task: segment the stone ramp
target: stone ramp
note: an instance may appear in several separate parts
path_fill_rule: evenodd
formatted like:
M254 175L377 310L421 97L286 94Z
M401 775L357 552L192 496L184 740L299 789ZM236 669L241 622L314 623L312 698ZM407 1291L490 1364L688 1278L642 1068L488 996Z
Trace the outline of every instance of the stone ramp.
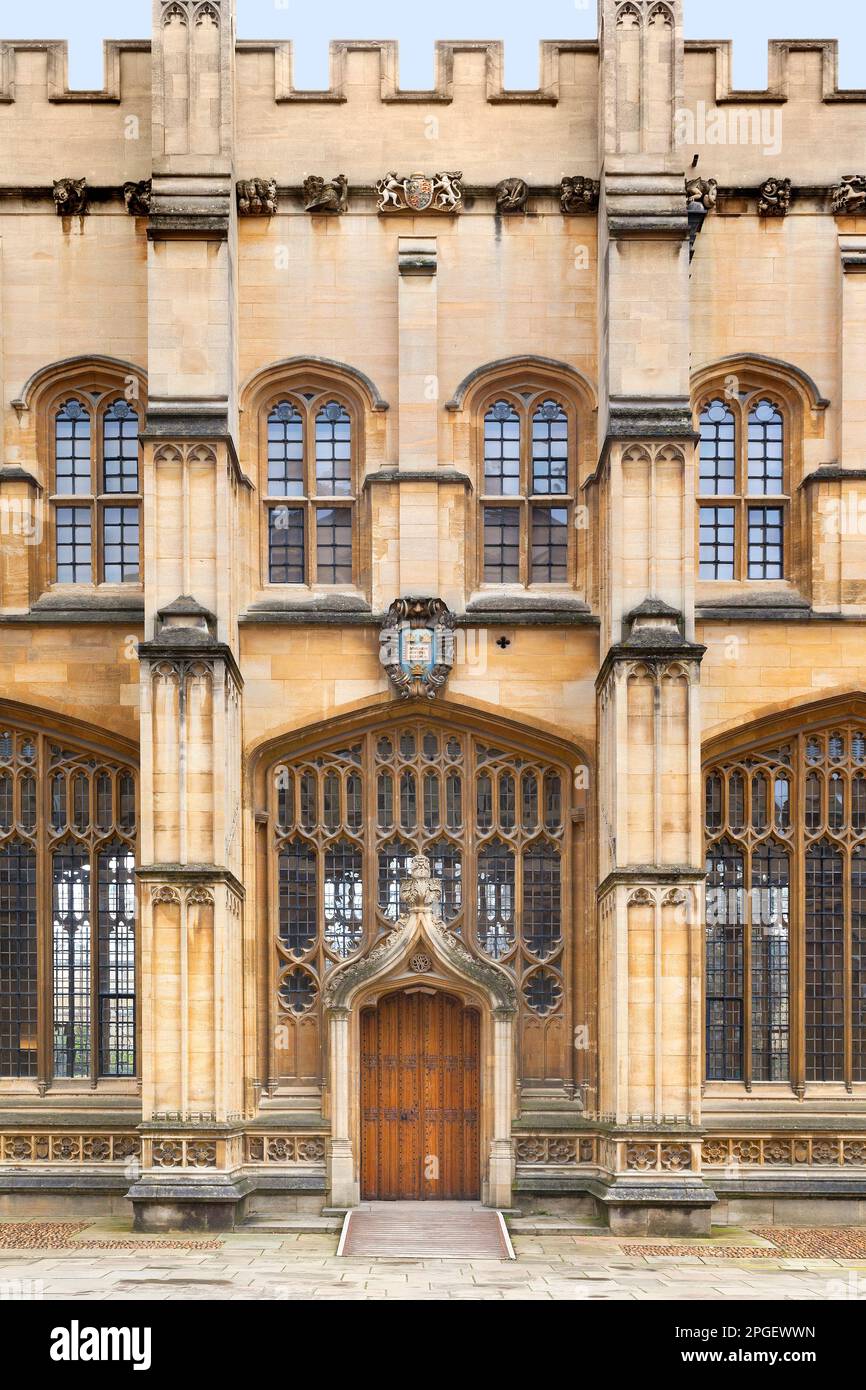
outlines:
M471 1202L412 1201L365 1203L347 1213L338 1253L346 1257L356 1256L371 1258L515 1259L503 1218L499 1211Z

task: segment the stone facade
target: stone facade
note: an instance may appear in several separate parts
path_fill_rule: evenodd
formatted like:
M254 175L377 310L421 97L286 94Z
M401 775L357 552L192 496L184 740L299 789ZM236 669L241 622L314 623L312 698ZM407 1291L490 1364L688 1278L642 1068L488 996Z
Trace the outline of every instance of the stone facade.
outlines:
M843 1001L838 1063L816 1078L804 889L791 890L790 1067L705 1079L705 764L807 729L855 728L866 715L866 551L859 499L866 479L866 179L848 166L863 134L866 92L838 91L833 43L774 43L767 92L733 92L727 44L683 41L681 0L599 0L599 42L544 43L537 91L506 90L497 43L439 43L433 90L402 90L394 44L334 43L328 91L294 89L290 43L235 41L233 0L154 0L152 41L108 43L104 91L68 91L65 46L38 41L0 45L0 509L0 709L6 726L65 740L138 772L135 1074L58 1075L49 1062L50 986L39 1004L39 1064L0 1078L0 1191L26 1203L130 1196L141 1228L230 1225L245 1209L350 1205L359 1199L358 1014L389 988L446 988L481 1013L481 1195L493 1204L586 1199L622 1230L704 1230L715 1204L839 1202L840 1212L866 1197L866 1072L855 1005ZM475 769L508 844L515 785L559 789L545 825L561 931L484 951L478 927L399 942L386 885L404 866L375 828L378 747L411 728L437 748L434 783L445 795L449 736ZM55 421L74 395L101 421L116 396L134 406L142 453L135 487L61 481ZM364 886L341 918L342 946L291 938L302 854L327 875L330 775ZM708 495L698 427L709 401L730 402L731 438L769 401L780 451L743 444L742 475L717 462L715 560L698 559L700 494ZM487 821L443 828L464 855L460 908L477 917ZM142 583L109 558L116 493L141 519ZM417 672L401 686L380 662L380 630L391 612L398 654L414 629ZM58 569L73 506L88 509L90 572ZM554 419L568 435L568 476L536 471L535 444ZM837 983L857 996L859 924L847 913ZM396 599L436 598L438 657L417 656L432 629ZM523 419L521 479L492 444L502 401L500 442ZM746 1003L737 1045L758 1055L759 1014ZM741 939L748 987L757 992L758 950ZM107 433L93 447L92 468L108 470ZM412 787L433 786L416 749ZM51 970L49 945L39 947L40 990ZM301 821L284 834L283 791Z

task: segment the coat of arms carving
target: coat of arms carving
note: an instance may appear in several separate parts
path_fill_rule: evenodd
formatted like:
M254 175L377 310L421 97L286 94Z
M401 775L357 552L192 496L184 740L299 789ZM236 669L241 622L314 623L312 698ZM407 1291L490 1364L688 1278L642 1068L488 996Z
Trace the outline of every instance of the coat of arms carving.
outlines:
M418 212L457 213L463 208L462 170L427 175L419 171L401 179L396 172L390 172L377 182L376 191L379 199L378 212Z
M444 685L453 666L455 639L454 634L455 618L441 598L402 597L392 602L380 634L380 660L400 698L421 697L432 699Z

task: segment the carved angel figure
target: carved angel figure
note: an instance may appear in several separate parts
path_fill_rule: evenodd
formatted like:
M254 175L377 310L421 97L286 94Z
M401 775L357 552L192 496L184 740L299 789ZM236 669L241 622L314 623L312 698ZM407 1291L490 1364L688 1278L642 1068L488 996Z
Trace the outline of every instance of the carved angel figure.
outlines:
M86 178L75 179L67 178L62 178L53 182L53 193L57 214L62 217L71 216L85 216L88 211L88 196L86 182Z
M277 197L277 185L275 179L254 178L250 180L239 180L237 186L238 211L240 215L251 216L273 216L278 212Z
M495 194L495 204L496 212L502 214L518 213L525 210L529 191L526 181L516 177L510 177L499 182L496 187Z
M348 209L348 180L346 175L342 174L328 182L320 176L310 175L304 180L303 189L306 211L311 212L341 214Z
M861 211L866 203L866 175L855 174L842 177L840 183L833 188L832 193L833 212L850 214Z
M686 180L686 199L688 203L699 202L708 212L716 206L717 200L718 181L714 178L706 179L697 177Z
M762 185L759 193L758 208L759 215L766 216L785 216L790 205L792 182L790 178L780 179L771 176Z
M588 212L594 210L598 206L599 188L598 183L590 178L583 176L566 176L561 179L560 190L560 203L562 212L567 214Z

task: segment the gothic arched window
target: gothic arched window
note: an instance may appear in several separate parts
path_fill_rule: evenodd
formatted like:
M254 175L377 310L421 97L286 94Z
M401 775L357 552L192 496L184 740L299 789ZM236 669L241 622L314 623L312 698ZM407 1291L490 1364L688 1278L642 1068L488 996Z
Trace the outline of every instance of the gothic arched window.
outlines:
M76 747L64 737L3 723L0 727L0 1076L33 1079L123 1077L135 1074L136 1020L135 985L135 913L136 778L133 769L113 757Z
M730 396L710 395L699 409L699 577L703 580L782 580L790 570L786 533L786 522L789 497L785 409L772 394L762 390L748 390Z
M277 399L267 411L267 470L264 488L267 526L267 576L270 584L313 585L351 584L355 578L353 517L357 473L355 423L349 404L328 390L307 391L300 389Z
M140 549L141 480L140 475L139 406L115 391L77 391L66 394L54 407L52 421L52 494L54 541L54 580L58 583L139 583L141 578Z
M575 564L572 517L576 482L576 426L573 409L555 392L535 389L523 392L508 390L488 399L481 409L482 453L480 472L481 512L481 582L488 584L550 585L571 583Z
M824 726L790 733L718 761L706 771L705 826L707 841L706 947L706 1047L708 1080L789 1081L795 1086L817 1082L866 1082L866 724L847 718Z
M314 1054L303 1029L316 1020L323 982L334 964L357 953L393 927L401 911L399 892L412 855L425 853L441 886L442 920L462 939L515 974L525 1020L563 1019L566 991L568 875L569 775L564 767L471 733L418 717L357 734L276 766L271 781L276 872L274 936L277 1030L284 1056L274 1061L281 1074L301 1074Z

